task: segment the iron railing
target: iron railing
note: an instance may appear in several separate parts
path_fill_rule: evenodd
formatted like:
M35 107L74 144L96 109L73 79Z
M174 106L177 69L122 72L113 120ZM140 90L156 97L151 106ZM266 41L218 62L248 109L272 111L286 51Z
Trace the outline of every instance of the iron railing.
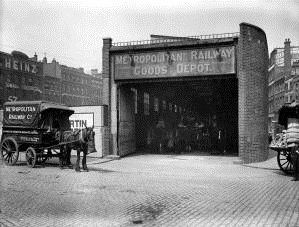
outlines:
M215 39L219 39L232 38L239 37L240 32L236 32L232 33L213 34L205 35L194 36L182 37L173 37L167 38L169 37L156 39L146 40L132 41L122 42L118 42L112 43L112 46L118 46L116 47L126 46L145 45L153 44L168 43L184 42L189 41L204 40Z

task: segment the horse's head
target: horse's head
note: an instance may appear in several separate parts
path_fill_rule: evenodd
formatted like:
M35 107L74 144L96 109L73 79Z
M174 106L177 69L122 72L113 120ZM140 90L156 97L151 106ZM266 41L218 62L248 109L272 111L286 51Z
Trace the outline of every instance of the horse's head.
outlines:
M81 139L85 142L93 141L94 139L94 134L95 134L93 130L93 127L88 127L81 129Z
M95 132L93 131L93 127L88 127L86 128L85 129L85 140L88 145L88 153L91 153L96 152L95 146L94 135L95 137Z

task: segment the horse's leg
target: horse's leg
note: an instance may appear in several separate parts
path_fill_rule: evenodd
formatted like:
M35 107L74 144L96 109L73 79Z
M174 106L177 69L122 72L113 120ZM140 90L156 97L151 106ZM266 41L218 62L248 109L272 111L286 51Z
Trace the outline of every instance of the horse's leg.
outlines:
M80 149L77 148L77 157L75 171L79 172L80 170Z
M87 165L86 162L87 151L88 151L87 147L84 147L83 151L83 155L82 162L83 170L88 171Z
M73 168L71 161L71 149L72 151L71 147L67 146L66 151L66 164L69 168Z
M59 160L59 165L60 169L63 169L64 159L65 153L64 155L65 150L63 146L62 146L58 149L60 149Z

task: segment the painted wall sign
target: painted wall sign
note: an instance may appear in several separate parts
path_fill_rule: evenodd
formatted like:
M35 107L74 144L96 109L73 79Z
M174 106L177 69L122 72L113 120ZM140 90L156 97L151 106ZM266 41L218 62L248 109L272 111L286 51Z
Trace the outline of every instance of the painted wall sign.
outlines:
M172 51L156 52L136 54L114 55L115 77L116 80L127 79L152 78L161 77L171 77L194 76L210 75L229 74L235 73L235 46L229 46L227 47L207 48Z
M81 129L87 127L93 127L94 125L94 114L92 113L75 113L71 115L69 119L70 120L70 124L72 129Z
M0 67L2 68L11 69L19 71L31 73L35 74L38 72L37 65L36 63L29 61L16 59L10 56L5 56L1 55L0 58Z

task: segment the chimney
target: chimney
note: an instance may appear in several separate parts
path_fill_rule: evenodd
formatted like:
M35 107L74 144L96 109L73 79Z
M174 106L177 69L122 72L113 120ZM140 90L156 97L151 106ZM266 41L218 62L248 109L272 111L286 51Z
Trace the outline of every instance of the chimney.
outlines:
M94 75L98 74L98 69L91 69L91 75L96 76Z
M291 75L291 50L290 43L291 43L289 38L287 39L285 39L284 46L284 71L285 77L287 77Z
M34 60L37 61L38 59L38 55L37 57L36 51L34 55Z
M42 61L42 62L46 64L47 62L47 58L45 56Z

